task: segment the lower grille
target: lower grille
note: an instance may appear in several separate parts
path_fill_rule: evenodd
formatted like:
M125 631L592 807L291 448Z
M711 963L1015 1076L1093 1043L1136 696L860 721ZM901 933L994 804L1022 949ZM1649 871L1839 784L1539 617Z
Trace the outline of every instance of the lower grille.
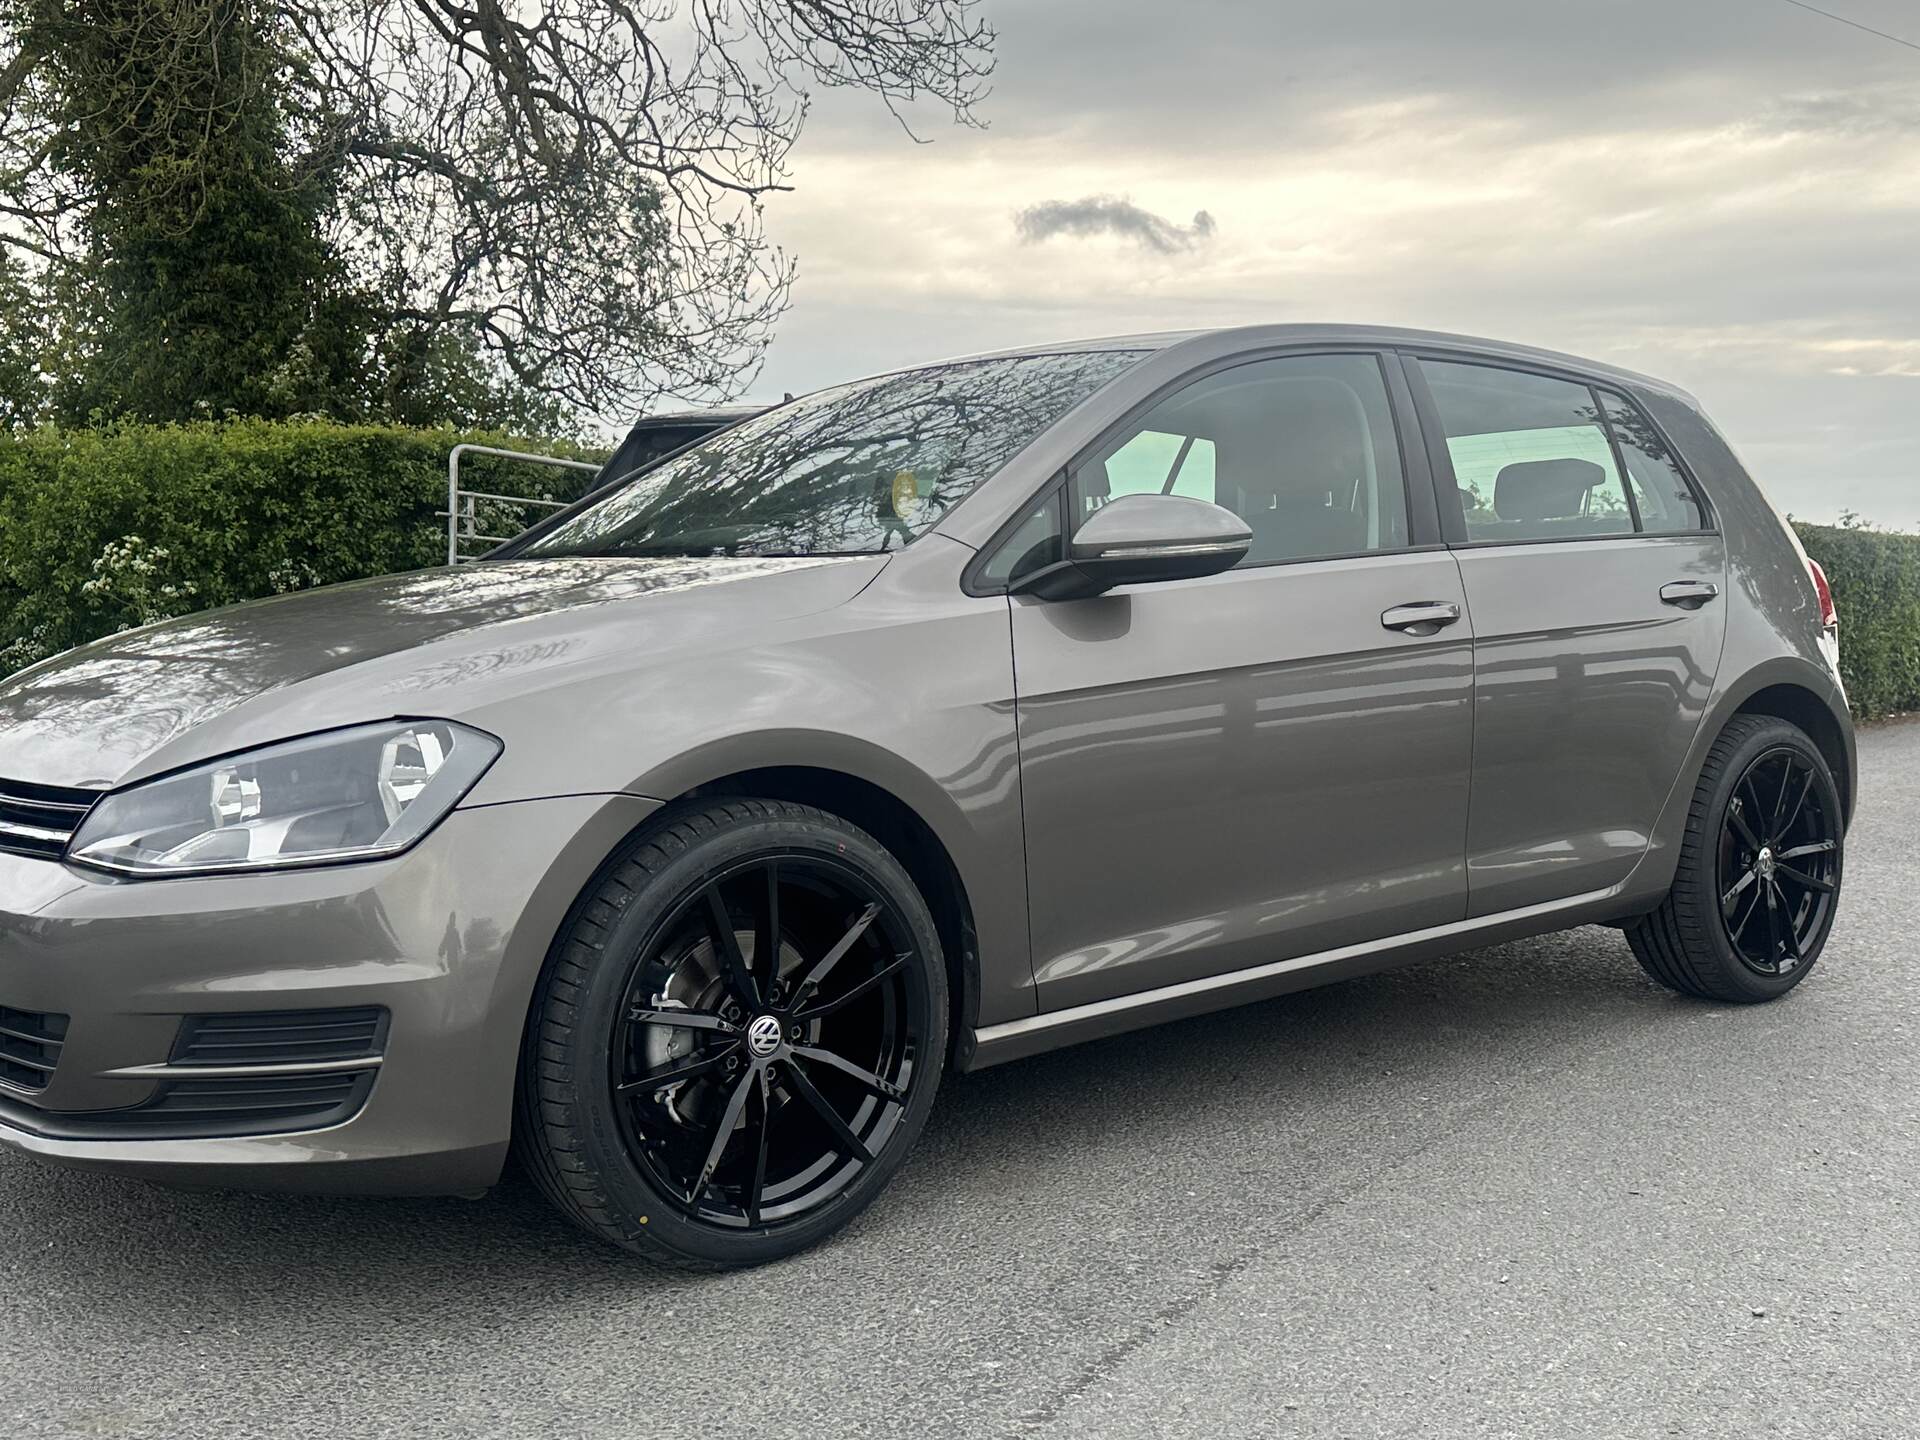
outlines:
M384 1049L387 1011L380 1007L343 1009L196 1015L185 1018L170 1059L171 1064L211 1065L314 1064L374 1058Z
M291 1133L328 1127L348 1120L363 1107L377 1077L377 1069L300 1076L192 1078L164 1082L150 1100L136 1107L107 1111L63 1112L40 1109L28 1103L0 1099L0 1120L35 1134L62 1139L154 1139L225 1138Z
M45 1087L57 1064L67 1031L69 1017L61 1014L23 1011L0 1006L0 1078L23 1089L39 1090Z
M0 851L56 859L64 855L70 839L100 795L98 791L46 786L0 779Z
M184 1125L225 1136L316 1128L342 1119L355 1108L374 1078L372 1070L303 1076L239 1077L228 1079L191 1079L166 1082L152 1100L135 1110L120 1112L119 1119L143 1126L173 1127Z

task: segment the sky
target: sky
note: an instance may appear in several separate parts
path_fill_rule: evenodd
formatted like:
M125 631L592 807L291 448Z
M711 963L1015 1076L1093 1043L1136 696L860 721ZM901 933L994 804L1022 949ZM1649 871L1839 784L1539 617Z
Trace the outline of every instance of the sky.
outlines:
M768 197L768 234L798 261L796 293L750 396L774 398L889 367L1002 346L1148 330L1291 321L1379 323L1441 329L1547 346L1656 374L1696 393L1777 505L1803 519L1832 520L1847 510L1886 526L1920 530L1920 51L1776 0L984 0L980 11L998 32L995 76L974 130L915 115L919 144L871 96L819 93L792 162L794 191ZM1822 8L1920 45L1920 7L1911 0L1822 0Z

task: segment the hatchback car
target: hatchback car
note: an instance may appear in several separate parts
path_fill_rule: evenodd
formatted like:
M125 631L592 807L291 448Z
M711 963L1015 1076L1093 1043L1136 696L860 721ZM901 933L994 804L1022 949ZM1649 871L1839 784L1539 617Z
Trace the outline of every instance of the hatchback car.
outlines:
M1652 979L1685 994L1738 1003L1776 999L1806 977L1833 925L1857 769L1826 584L1694 401L1661 381L1529 348L1402 330L1281 326L1064 344L903 370L802 397L708 437L541 524L482 563L290 595L130 632L37 665L0 690L0 1138L50 1160L188 1183L369 1192L476 1192L494 1183L513 1144L554 1203L591 1232L657 1260L695 1267L757 1263L822 1239L874 1201L921 1131L942 1075L1465 948L1593 921L1617 926Z

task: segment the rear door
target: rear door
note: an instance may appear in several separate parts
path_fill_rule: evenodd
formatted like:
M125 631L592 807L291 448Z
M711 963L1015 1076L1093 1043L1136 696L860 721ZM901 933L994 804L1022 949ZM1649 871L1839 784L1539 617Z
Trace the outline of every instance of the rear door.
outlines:
M1470 752L1471 635L1458 568L1440 540L1417 430L1405 458L1391 388L1411 419L1404 383L1381 354L1293 354L1235 365L1197 379L1121 426L1070 471L1061 496L1040 503L1001 548L1000 575L1054 556L1058 534L1115 496L1147 490L1193 495L1235 509L1254 531L1254 548L1240 567L1216 577L1130 587L1073 603L1012 599L1021 779L1029 861L1031 932L1041 1007L1048 1011L1457 920L1465 914L1464 847Z
M1460 565L1475 633L1474 752L1467 848L1469 915L1480 916L1610 888L1625 878L1642 854L1704 713L1718 667L1724 634L1726 558L1722 539L1671 446L1623 391L1574 376L1452 356L1407 357L1407 372L1424 421L1445 531Z

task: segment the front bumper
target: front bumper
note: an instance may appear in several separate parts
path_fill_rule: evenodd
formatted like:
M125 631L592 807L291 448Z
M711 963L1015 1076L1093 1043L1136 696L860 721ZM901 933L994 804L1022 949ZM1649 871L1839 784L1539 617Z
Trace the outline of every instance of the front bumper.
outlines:
M116 880L49 861L0 853L0 1012L22 1036L59 1031L56 1045L16 1041L13 1049L40 1068L0 1067L0 1144L60 1163L197 1185L360 1193L455 1193L484 1188L496 1180L510 1139L513 1086L527 1004L555 932L596 867L659 803L625 794L543 799L459 810L410 852L387 861L280 873L153 881ZM181 1048L190 1017L356 1011L381 1014L364 1058L318 1062L282 1055L213 1065ZM335 1109L279 1134L256 1118L219 1133L222 1112L192 1099L195 1085L237 1094L251 1081L341 1098Z

